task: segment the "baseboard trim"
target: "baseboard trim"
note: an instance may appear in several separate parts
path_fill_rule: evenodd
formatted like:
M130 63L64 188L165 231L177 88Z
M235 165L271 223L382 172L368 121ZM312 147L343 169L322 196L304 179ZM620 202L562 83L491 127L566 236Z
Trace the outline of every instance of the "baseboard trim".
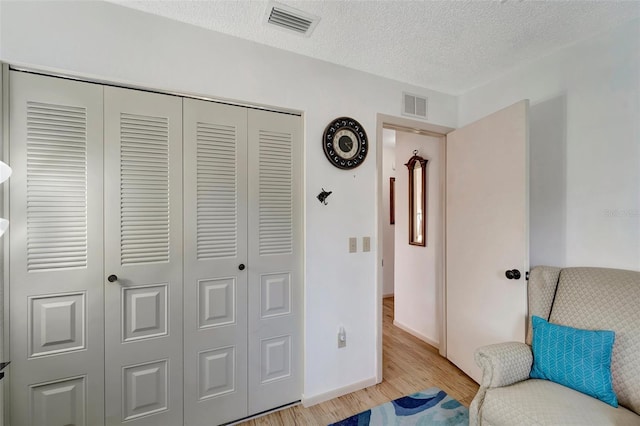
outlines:
M323 393L307 397L303 395L302 398L302 404L305 408L330 400L377 384L376 377L371 377L371 378L361 381Z
M383 294L383 298L387 298L394 297L394 293L391 293L387 294Z
M417 331L395 320L394 319L393 325L397 327L419 339L427 343L437 349L439 349L439 343L434 341L428 337Z
M302 402L296 401L291 403L268 410L240 419L228 423L224 423L223 426L234 426L239 425L253 419L256 419L267 415L273 413L297 406Z

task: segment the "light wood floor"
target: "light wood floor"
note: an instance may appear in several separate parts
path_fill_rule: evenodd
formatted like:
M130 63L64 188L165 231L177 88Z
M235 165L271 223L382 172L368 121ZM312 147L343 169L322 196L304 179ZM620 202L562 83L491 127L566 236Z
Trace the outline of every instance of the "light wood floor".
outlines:
M411 393L417 392L435 385L468 407L478 389L478 385L450 362L439 355L437 350L433 347L394 326L393 322L394 298L385 298L383 304L383 383L307 408L299 405L242 423L243 426L273 425L327 425L367 409Z

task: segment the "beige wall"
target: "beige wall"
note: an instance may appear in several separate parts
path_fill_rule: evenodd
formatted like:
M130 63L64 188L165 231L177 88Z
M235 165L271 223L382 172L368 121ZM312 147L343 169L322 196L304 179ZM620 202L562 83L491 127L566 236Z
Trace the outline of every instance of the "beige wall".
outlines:
M491 82L459 96L459 125L464 125L523 99L530 99L530 260L532 266L543 264L561 266L596 266L639 270L640 263L640 19L635 19L621 26L554 52L543 58L511 71Z

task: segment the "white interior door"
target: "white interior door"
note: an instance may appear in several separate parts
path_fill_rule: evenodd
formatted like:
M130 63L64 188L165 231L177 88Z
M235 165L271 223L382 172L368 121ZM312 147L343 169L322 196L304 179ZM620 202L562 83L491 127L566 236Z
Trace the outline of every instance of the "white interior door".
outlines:
M105 86L105 273L103 279L105 290L105 346L106 424L159 425L178 425L183 423L183 397L182 262L182 99L177 97Z
M96 85L11 71L10 76L10 163L14 169L10 181L10 233L4 237L10 237L10 360L10 401L11 425L99 425L104 423L104 383L103 284L103 235L102 153L103 145L102 109L103 87Z
M526 312L526 286L525 275L528 270L528 101L522 101L478 121L447 134L446 261L447 357L478 383L481 379L481 372L474 362L474 350L480 346L507 341L524 341ZM504 272L517 269L522 276L518 279L507 279Z
M248 366L249 388L249 415L299 400L302 392L302 287L303 232L302 225L302 117L259 110L248 110L248 168L249 204L248 227L249 231L248 292L249 361Z
M247 416L247 273L247 255L247 108L189 99L184 99L184 250L184 293L185 425L220 424Z

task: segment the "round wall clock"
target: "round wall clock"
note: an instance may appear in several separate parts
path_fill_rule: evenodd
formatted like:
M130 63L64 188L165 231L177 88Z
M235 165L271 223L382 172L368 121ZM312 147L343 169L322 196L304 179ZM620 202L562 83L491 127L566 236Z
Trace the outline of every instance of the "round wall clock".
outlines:
M333 120L325 129L322 142L325 155L331 164L341 169L352 169L360 165L365 160L368 150L368 141L366 133L363 127L354 119L347 117L341 117Z

